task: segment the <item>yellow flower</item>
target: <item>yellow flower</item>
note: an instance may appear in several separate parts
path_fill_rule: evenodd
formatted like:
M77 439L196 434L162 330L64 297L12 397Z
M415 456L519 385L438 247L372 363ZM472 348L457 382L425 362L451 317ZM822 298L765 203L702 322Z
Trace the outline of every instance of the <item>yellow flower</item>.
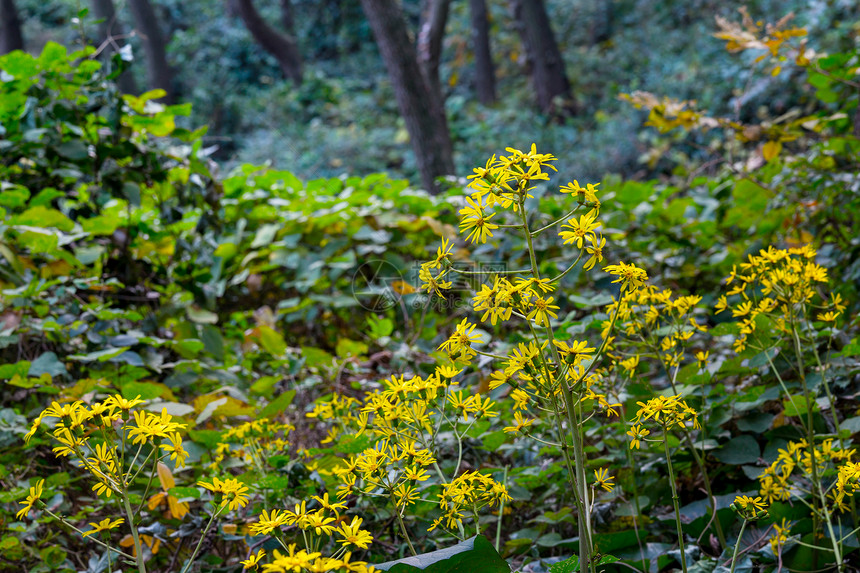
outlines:
M475 356L475 352L471 347L472 342L481 342L480 336L471 334L477 325L468 322L468 319L463 319L463 321L457 325L455 332L444 342L439 347L440 350L444 350L452 357L459 354L459 357L465 360L470 360Z
M745 495L736 496L731 508L740 514L745 520L756 520L766 515L767 505L760 497L753 498Z
M639 449L641 440L645 439L651 432L646 428L644 428L640 425L634 425L626 434L631 437L630 449Z
M351 545L363 549L367 549L373 540L372 535L368 532L360 529L363 520L359 517L355 516L350 524L343 522L334 532L343 538L337 541L344 545Z
M260 549L256 555L251 555L245 560L240 561L241 564L243 564L243 570L246 569L252 568L256 569L260 561L265 555L265 549Z
M602 487L605 491L610 492L614 487L614 477L608 475L608 470L602 468L600 469L594 470L595 480L595 486Z
M622 292L626 290L635 290L644 285L644 282L648 280L647 274L645 270L639 268L632 264L626 264L620 261L618 265L609 265L603 270L618 277L613 283L621 283L621 288Z
M230 510L234 510L239 507L245 507L248 502L248 487L232 477L225 480L221 480L214 476L211 484L204 481L198 481L196 484L215 493L223 495L220 505L221 508L227 507Z
M549 297L546 299L539 297L534 297L529 301L532 307L527 316L528 319L533 319L538 326L550 326L549 318L558 318L555 312L560 308L556 305L553 305L554 297Z
M493 237L492 230L499 227L488 220L493 217L495 213L485 217L483 211L483 207L470 198L466 198L468 206L458 211L463 217L460 223L460 233L469 230L466 240L475 243L485 243L488 237Z
M21 519L27 516L30 510L39 499L43 491L44 479L37 481L35 486L29 488L29 493L25 500L19 503L24 506L17 512L16 517L17 519Z
M600 238L595 234L590 234L591 246L586 246L586 252L592 256L590 257L583 266L583 270L587 271L593 268L597 262L601 262L604 260L603 251L607 240L601 236Z
M94 529L83 532L82 536L86 537L90 535L104 531L108 531L115 528L124 523L124 519L120 518L113 521L112 522L110 518L106 518L101 521L97 523L89 523Z
M578 219L574 218L569 219L568 222L562 225L563 230L566 226L571 231L563 231L559 232L559 236L563 239L563 244L575 243L578 248L582 249L586 237L592 237L596 235L594 231L602 224L595 220L597 215L595 211L591 211L583 215Z
M503 428L504 433L521 433L523 429L529 427L534 423L534 419L525 419L521 412L518 411L514 413L514 418L515 426L511 426Z
M251 533L255 535L267 535L273 532L279 533L280 527L287 524L289 519L285 511L274 509L270 513L265 510L263 510L256 523L250 526Z
M138 405L144 403L140 395L130 401L118 395L113 395L103 402L108 406L114 406L119 409L126 412Z

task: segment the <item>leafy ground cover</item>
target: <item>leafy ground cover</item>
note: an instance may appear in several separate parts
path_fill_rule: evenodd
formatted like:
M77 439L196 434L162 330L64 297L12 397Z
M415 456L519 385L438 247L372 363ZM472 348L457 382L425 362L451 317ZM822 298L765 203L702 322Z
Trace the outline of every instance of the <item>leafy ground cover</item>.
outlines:
M74 53L50 43L38 58L16 52L1 58L0 275L0 377L5 388L0 399L0 564L30 571L178 571L463 570L584 571L849 570L857 567L856 491L860 470L852 444L860 425L856 402L860 348L857 332L858 245L851 226L857 215L857 49L830 55L812 54L790 21L771 26L726 21L719 32L730 49L765 54L759 74L804 76L812 102L801 114L765 119L731 117L659 94L630 93L629 101L647 111L657 160L692 146L704 149L702 164L681 157L669 180L581 182L555 178L567 158L558 150L501 147L443 196L431 197L385 175L301 180L290 172L244 164L223 175L201 140L205 131L176 127L189 106L161 106L157 93L123 97L86 50Z

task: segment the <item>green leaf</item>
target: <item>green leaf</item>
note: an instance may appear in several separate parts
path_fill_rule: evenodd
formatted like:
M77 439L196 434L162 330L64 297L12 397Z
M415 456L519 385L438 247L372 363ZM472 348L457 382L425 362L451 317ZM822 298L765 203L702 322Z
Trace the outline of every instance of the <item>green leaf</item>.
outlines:
M786 416L795 417L801 417L806 415L809 410L809 405L805 396L801 395L795 395L788 399L789 398L783 400L783 404ZM818 410L817 405L813 400L812 405L813 412Z
M168 494L173 496L179 499L188 498L199 499L201 495L199 489L194 487L173 487L168 490Z
M25 205L30 196L29 190L21 186L15 185L5 182L0 182L0 205L11 208L20 207Z
M295 390L290 390L285 392L272 401L264 408L259 412L258 417L261 418L271 418L283 412L292 402L295 396L296 392Z
M266 326L259 326L257 329L259 333L259 339L260 343L267 352L274 356L280 356L284 354L287 348L286 343L281 335L270 327Z
M12 378L17 375L23 377L27 377L31 364L29 361L24 360L16 363L12 363L0 365L0 379L7 379Z
M713 452L713 454L718 460L728 464L737 465L755 463L761 455L761 450L759 445L753 437L747 434L743 434L732 439L728 442L720 449Z
M205 445L208 449L213 449L221 442L222 438L221 432L216 430L189 430L189 436L194 442Z
M305 346L301 346L302 354L305 358L306 364L310 368L322 366L331 366L334 359L333 356L324 350L315 347Z
M259 395L269 395L275 385L281 379L276 376L263 376L251 385L250 390L253 393Z
M38 377L43 374L47 374L52 377L67 374L67 370L64 364L58 358L54 352L46 352L42 354L31 363L28 373L29 376Z
M251 249L256 249L271 244L275 237L277 232L281 228L281 224L265 224L258 229L250 246Z
M14 225L47 228L45 227L53 227L68 233L74 228L74 224L71 220L58 210L41 206L36 206L28 209L19 215L10 219L10 224Z
M51 546L40 550L40 558L52 569L56 569L66 560L67 554L64 550L56 546Z
M476 536L452 547L373 566L378 569L395 573L410 573L421 571L428 573L454 573L471 571L475 573L510 573L510 567L498 553L489 541L481 536Z
M215 358L220 361L224 361L224 340L218 328L211 325L207 325L203 327L201 334L201 339L205 350L211 354Z
M105 362L120 355L128 350L127 346L119 348L108 348L83 355L72 355L68 356L69 359L87 363L95 361L101 362Z
M217 314L197 306L192 305L185 310L188 317L192 322L200 324L214 324L218 322L218 318Z
M160 402L153 402L143 407L147 410L159 414L164 410L172 416L179 417L183 417L193 413L195 409L190 405L177 402Z
M567 559L553 564L549 568L549 573L572 573L579 570L579 558L576 554Z
M336 347L336 352L339 357L355 357L364 355L368 349L368 345L362 342L343 338L338 340Z
M151 400L159 397L169 390L165 385L156 383L132 381L122 384L121 389L122 396L127 399L134 399L138 394L142 400Z

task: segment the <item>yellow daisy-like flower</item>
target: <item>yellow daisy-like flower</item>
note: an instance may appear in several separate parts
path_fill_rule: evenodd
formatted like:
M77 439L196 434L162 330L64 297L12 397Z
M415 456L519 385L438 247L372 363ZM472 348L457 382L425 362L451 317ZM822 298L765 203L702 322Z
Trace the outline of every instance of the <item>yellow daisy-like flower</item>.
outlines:
M637 267L632 264L626 264L620 261L618 265L609 265L603 269L606 272L617 276L616 280L612 281L614 283L621 283L621 288L622 292L626 290L635 290L644 285L648 278L646 271Z
M94 529L81 533L85 537L104 531L107 531L115 528L124 523L124 519L120 518L112 521L109 517L97 523L89 523Z
M485 216L483 212L483 207L470 198L466 198L468 206L460 210L460 213L463 217L460 223L460 232L469 231L466 240L475 243L485 243L488 237L493 237L492 230L499 227L488 220L493 217L495 213Z
M609 493L614 487L614 477L608 475L608 470L603 468L594 470L595 480L595 487L599 486Z
M281 526L288 524L289 519L284 510L273 509L270 513L265 510L263 510L256 523L250 526L251 533L255 535L266 535L270 534L274 531L278 532Z
M36 485L29 488L29 493L25 500L19 503L25 507L22 507L16 515L16 519L21 519L27 516L29 512L37 501L39 500L43 491L44 479L38 481Z
M260 561L265 555L265 549L260 549L255 555L251 555L245 560L239 561L243 566L243 570L252 568L256 569Z
M221 508L227 507L230 510L234 510L240 507L244 507L248 502L248 487L232 477L225 480L221 480L214 476L211 484L200 480L196 484L209 490L216 494L222 494L223 498L220 503Z
M640 425L635 425L625 433L631 437L630 449L639 449L641 440L645 439L651 432L646 428L644 428Z
M350 524L342 523L334 532L341 537L337 542L345 545L351 545L363 549L367 549L373 540L372 535L367 531L361 530L362 518L355 516Z

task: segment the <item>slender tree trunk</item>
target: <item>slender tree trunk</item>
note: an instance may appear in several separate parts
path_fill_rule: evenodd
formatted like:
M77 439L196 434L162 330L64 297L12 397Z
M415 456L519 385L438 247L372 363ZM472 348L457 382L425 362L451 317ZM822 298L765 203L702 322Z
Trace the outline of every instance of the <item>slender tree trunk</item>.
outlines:
M292 4L292 0L281 0L280 4L281 10L280 9L282 27L287 34L295 38L295 22Z
M101 21L98 27L99 43L107 42L108 44L104 52L108 59L126 45L124 28L117 18L113 0L92 0L93 13L96 19ZM127 70L118 77L117 83L122 93L137 93L137 86L131 73Z
M268 24L257 11L252 0L237 0L238 11L246 27L259 45L276 59L285 77L293 81L297 85L301 84L303 75L301 55L296 42L294 34L286 35L282 34ZM282 4L282 18L284 3L290 4L285 0Z
M440 101L444 101L439 74L439 70L445 26L448 19L450 0L427 0L422 15L417 44L417 51L419 62L428 84Z
M146 56L148 80L151 88L159 88L164 90L167 94L164 99L168 102L173 101L174 94L172 82L173 78L173 72L168 63L166 55L166 42L153 7L148 0L129 0L129 7L136 23L137 34L141 37Z
M5 54L15 50L24 50L24 41L21 26L20 18L14 0L0 0L0 54Z
M472 47L475 61L475 89L478 100L485 105L493 104L496 100L496 81L490 44L490 31L486 0L469 0L470 4L471 28Z
M518 27L531 68L532 79L538 104L544 113L572 112L570 84L566 74L563 60L552 30L543 0L512 0L514 21L519 23ZM560 98L561 106L556 105Z
M398 0L361 0L361 4L370 24L394 89L396 99L409 134L424 186L433 193L440 191L435 181L437 177L454 174L452 146L442 103L428 83L420 70L416 50L410 40L405 19Z

